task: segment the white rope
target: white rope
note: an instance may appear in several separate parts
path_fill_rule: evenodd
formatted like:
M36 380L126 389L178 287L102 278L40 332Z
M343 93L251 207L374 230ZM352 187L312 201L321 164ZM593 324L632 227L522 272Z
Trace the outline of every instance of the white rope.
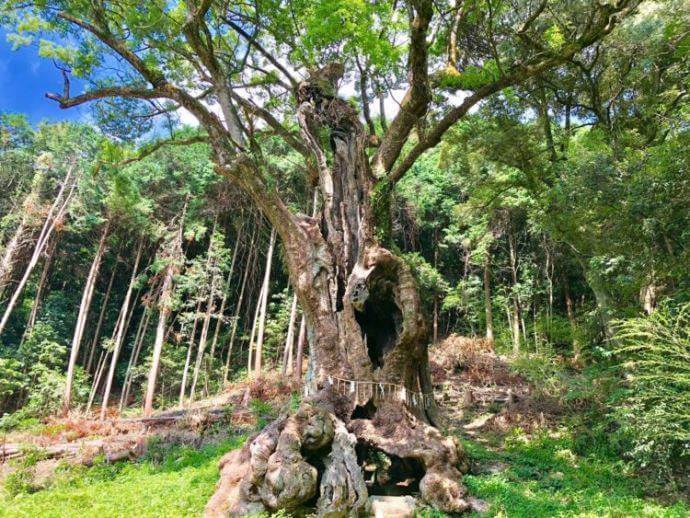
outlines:
M400 401L409 406L421 406L425 409L430 408L434 402L433 393L427 393L412 391L401 385L392 383L372 381L363 381L340 378L328 375L327 380L330 385L335 385L337 392L342 392L341 386L349 388L349 394L355 394L355 399L359 400L360 393L359 386L366 387L364 394L368 396L366 399L379 395L383 399L392 399L397 396Z

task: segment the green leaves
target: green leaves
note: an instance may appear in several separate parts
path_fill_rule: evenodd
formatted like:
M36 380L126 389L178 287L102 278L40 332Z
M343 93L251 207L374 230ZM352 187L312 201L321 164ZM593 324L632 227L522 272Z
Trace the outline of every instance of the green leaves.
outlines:
M628 456L642 468L651 468L662 482L674 478L674 469L681 468L690 456L690 360L690 304L675 307L668 303L648 317L630 319L618 322L617 345L614 352L623 380L623 391L618 395L615 409L611 412L612 416L623 428L618 433L631 444Z

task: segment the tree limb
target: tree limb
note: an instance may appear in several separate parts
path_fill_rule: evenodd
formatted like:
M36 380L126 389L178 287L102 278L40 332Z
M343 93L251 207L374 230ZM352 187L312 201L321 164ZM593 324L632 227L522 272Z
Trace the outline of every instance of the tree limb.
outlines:
M380 176L390 169L398 157L410 133L419 119L425 115L431 98L428 73L428 49L426 38L433 13L431 0L412 0L411 4L413 15L410 21L410 31L409 74L410 87L403 98L399 112L390 124L388 131L382 139L381 144L372 160L372 169L375 176Z

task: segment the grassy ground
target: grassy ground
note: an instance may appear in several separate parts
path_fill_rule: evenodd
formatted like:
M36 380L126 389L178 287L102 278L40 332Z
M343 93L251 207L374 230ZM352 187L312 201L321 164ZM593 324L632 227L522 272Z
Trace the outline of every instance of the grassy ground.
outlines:
M488 448L477 443L465 443L468 451L483 474L467 475L464 480L471 494L490 503L488 516L537 517L567 516L590 517L690 517L690 507L679 502L669 506L645 496L645 485L643 481L629 472L623 462L599 453L581 457L573 452L573 444L567 432L546 434L530 439L517 435L507 439L501 449Z
M103 464L88 468L65 470L48 488L30 494L20 493L13 497L5 491L0 500L0 517L58 518L75 517L166 517L199 516L212 493L218 478L218 460L226 451L240 446L246 438L238 437L218 444L195 448L185 447L153 448L147 457L140 462L109 465Z
M509 438L499 450L472 442L464 443L480 474L466 476L465 481L471 493L491 504L487 516L531 517L573 516L590 517L683 517L690 516L690 507L680 504L666 506L644 496L644 483L627 472L622 463L599 456L581 457L573 453L571 440L565 435L552 434L529 440L517 435ZM168 517L199 516L217 481L217 462L223 453L242 444L244 437L234 439L196 449L187 447L153 448L145 460L135 463L103 464L87 469L68 469L49 488L30 494L4 495L0 501L0 517L85 517L163 516ZM440 513L429 512L422 514L429 518L440 518Z

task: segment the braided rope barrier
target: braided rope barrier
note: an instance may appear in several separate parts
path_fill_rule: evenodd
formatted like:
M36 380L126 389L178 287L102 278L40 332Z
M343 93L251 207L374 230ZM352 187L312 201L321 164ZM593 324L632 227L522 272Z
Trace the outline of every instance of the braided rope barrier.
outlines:
M431 407L435 401L432 393L427 393L412 391L401 385L386 382L355 380L341 378L329 375L327 379L328 384L335 387L336 390L342 394L347 393L354 396L356 404L360 401L366 401L375 397L379 399L401 401L408 406L427 409ZM308 384L305 384L304 389L305 396L309 396L309 391Z

